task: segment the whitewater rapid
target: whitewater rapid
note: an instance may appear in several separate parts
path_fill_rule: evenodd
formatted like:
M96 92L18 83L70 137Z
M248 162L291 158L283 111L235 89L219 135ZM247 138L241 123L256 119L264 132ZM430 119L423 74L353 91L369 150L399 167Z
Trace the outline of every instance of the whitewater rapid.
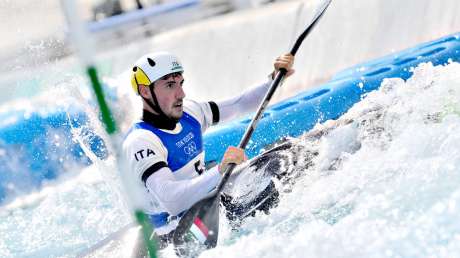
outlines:
M371 93L337 121L342 125L336 127L332 121L316 126L317 131L332 128L322 137L318 139L307 134L296 141L305 147L306 153L318 153L313 159L313 165L306 169L299 168L303 174L289 192L281 195L281 204L268 216L262 214L247 221L236 238L231 232L224 236L219 247L206 253L201 257L455 257L459 254L460 223L458 223L460 194L460 147L460 64L453 63L448 65L434 67L430 64L423 64L414 70L414 76L405 82L399 78L385 79L380 90Z
M458 175L460 162L460 63L451 63L444 66L421 65L414 70L414 75L406 82L397 78L384 79L380 90L371 93L336 121L329 121L314 128L311 132L324 132L321 134L308 133L291 141L298 147L285 153L297 161L296 165L285 164L295 178L290 184L277 183L281 192L281 203L269 215L261 214L247 220L238 232L232 231L224 219L221 223L221 233L218 247L203 253L200 257L455 257L460 251L457 242L460 237L460 224L457 219L460 214L460 179ZM69 173L48 184L37 193L18 198L13 202L0 208L0 257L73 257L131 221L117 189L117 178L111 169L113 159L95 164L79 172ZM111 249L102 250L92 257L127 257L131 246L114 245ZM173 250L167 249L161 256L174 257Z

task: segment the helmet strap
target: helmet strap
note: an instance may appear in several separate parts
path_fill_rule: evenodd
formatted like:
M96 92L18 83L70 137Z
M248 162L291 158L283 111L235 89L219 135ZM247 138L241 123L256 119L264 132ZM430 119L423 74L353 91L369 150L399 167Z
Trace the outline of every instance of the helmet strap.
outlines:
M153 101L142 96L141 96L145 102L149 105L151 109L155 111L158 115L158 117L161 121L162 127L166 127L163 129L170 129L170 130L174 129L179 119L172 118L166 115L161 108L159 104L156 96L153 89L153 82L149 87L150 91Z
M152 83L149 87L150 92L153 100L153 103L149 98L147 101L151 108L161 116L166 116L166 115L162 110L159 104L155 93L154 92L153 85Z

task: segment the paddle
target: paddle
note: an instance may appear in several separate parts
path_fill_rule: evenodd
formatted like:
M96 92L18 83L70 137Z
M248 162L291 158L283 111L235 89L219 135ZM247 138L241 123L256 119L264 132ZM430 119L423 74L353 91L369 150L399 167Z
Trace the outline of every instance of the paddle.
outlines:
M209 248L215 247L217 243L218 231L218 210L220 199L220 194L236 165L231 163L223 173L223 177L212 196L202 200L191 207L184 215L174 233L173 241L177 253L181 255L190 255L190 247L189 243L199 243L195 247L200 248L204 247ZM245 133L237 147L244 149L249 141L265 109L279 85L284 78L287 72L285 69L280 69L270 87ZM326 0L305 30L297 39L290 53L295 55L306 36L311 32L330 4L332 0Z

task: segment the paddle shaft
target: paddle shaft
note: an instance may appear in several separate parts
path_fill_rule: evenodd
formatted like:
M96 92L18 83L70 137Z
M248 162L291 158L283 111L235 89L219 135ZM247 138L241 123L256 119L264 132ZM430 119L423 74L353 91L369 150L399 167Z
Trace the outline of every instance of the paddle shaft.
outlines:
M177 253L187 255L187 245L183 245L189 241L185 238L187 234L196 221L200 223L207 224L208 227L211 227L213 233L208 235L204 245L212 247L217 244L218 226L211 223L216 221L214 217L219 215L210 215L215 214L215 210L219 208L220 195L232 172L236 165L237 164L229 164L223 173L223 177L217 186L213 195L200 201L194 205L185 213L175 231L173 240ZM256 114L245 132L238 146L240 148L244 149L248 143L263 113L276 90L283 80L287 72L285 69L280 69L277 74L259 107L258 108ZM330 4L332 0L326 0L320 10L315 16L312 21L297 39L290 52L294 56L305 38L307 37L323 15L325 11Z
M244 149L248 143L257 125L261 118L263 113L271 99L278 87L282 82L287 72L285 69L280 69L272 83L262 102L258 108L256 114L247 128L238 146L239 148ZM323 8L313 19L309 26L300 34L290 52L291 55L295 56L303 41L309 34L316 25L320 19L331 2L330 0L325 3ZM219 194L222 190L229 178L233 170L236 166L236 164L229 164L223 174L223 177L216 189L216 196L212 198L218 199Z

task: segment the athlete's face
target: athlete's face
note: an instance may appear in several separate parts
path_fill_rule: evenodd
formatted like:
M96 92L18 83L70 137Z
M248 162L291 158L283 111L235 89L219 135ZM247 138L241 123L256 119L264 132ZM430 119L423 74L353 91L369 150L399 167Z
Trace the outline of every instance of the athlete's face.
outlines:
M181 73L174 73L161 78L154 83L154 92L157 98L159 106L164 113L169 117L175 119L181 119L183 112L183 100L185 96L185 93L182 86L184 82L184 79Z

